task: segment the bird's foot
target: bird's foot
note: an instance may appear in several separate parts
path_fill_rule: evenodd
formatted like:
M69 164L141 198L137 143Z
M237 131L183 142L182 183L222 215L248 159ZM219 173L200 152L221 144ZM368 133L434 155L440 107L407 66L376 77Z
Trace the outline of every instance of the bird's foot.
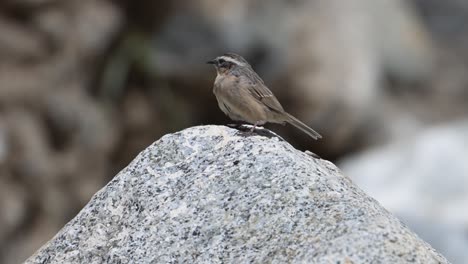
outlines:
M266 123L262 121L257 121L257 123L256 121L252 127L250 132L253 133L259 125ZM263 130L263 127L262 128Z
M234 128L240 131L248 133L252 133L255 132L258 127L253 126L255 125L247 124L229 124L226 126L233 128Z
M244 124L236 123L234 124L227 124L228 127L238 129L240 130L243 126L245 126Z
M263 127L258 126L258 124L257 123L252 125L253 124L246 124L238 123L236 124L229 124L226 126L233 128L240 130L240 131L252 133L256 131L258 129L263 129Z
M284 141L284 139L275 133L263 127L247 124L228 124L229 127L234 128L242 132L245 132L246 136L255 135L264 136L270 138L276 137L283 141Z

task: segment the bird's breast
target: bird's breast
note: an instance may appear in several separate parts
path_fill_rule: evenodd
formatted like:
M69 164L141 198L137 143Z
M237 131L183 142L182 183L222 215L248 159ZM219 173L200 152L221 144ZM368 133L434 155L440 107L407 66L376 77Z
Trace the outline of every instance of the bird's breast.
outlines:
M218 101L220 108L233 119L245 121L252 123L259 121L266 121L267 119L266 107L263 105L251 95L247 86L252 85L244 81L239 77L234 75L224 76L221 75L216 78L213 91Z
M239 87L237 87L239 82L238 78L236 76L218 75L215 80L213 93L214 92L216 96L220 95L221 96L231 96L234 94L238 93L238 91Z

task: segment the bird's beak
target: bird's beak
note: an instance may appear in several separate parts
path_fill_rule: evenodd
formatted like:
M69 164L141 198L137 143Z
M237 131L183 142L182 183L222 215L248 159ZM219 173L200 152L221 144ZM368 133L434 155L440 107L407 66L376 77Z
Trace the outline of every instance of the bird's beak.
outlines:
M216 60L209 60L211 61L207 61L207 64L216 64Z

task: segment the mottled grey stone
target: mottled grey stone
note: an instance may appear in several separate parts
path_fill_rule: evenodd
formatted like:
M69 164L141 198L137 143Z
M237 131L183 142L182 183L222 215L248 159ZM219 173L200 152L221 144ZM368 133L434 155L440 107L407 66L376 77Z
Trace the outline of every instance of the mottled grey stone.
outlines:
M468 148L468 118L428 128L412 135L406 135L402 138L360 153L342 161L340 166L346 174L350 177L367 193L371 195L390 211L401 219L416 233L440 252L450 261L454 263L468 263Z
M86 207L51 240L25 262L28 263L391 263L449 263L444 258L418 237L375 201L360 190L330 162L314 158L295 149L287 143L276 138L253 136L222 126L205 126L191 128L163 137L141 153L105 187L94 196Z

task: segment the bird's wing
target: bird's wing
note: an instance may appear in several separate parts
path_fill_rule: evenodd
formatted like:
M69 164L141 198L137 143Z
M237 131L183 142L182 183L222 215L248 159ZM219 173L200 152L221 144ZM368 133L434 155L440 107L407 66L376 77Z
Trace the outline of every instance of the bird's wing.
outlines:
M281 113L285 111L277 99L264 83L262 79L258 75L252 71L248 77L247 75L248 88L249 92L258 100L272 110Z

